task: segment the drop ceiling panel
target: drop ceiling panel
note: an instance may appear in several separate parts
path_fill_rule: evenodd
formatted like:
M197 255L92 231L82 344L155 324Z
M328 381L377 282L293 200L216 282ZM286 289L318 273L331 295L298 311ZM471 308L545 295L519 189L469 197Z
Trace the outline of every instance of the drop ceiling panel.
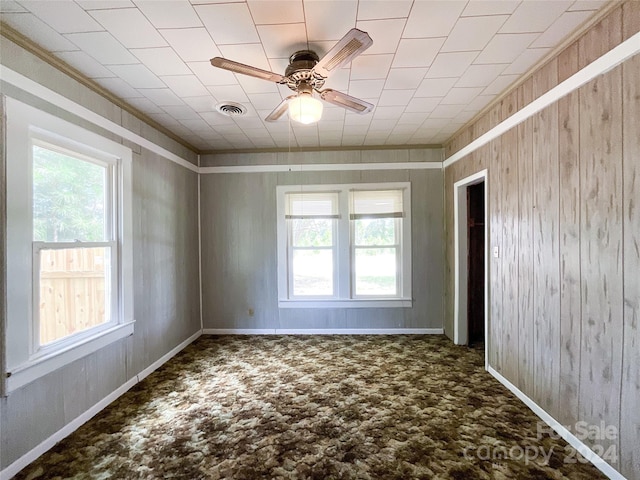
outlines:
M177 28L200 27L202 23L190 3L186 0L166 0L162 1L152 0L136 0L136 5L155 27L160 29L165 28Z
M204 28L170 29L164 29L159 31L168 43L181 58L185 62L200 61L222 55L207 30Z
M457 130L607 3L603 0L413 0L163 0L99 0L19 1L11 0L0 3L0 19L105 88L196 146L208 150L242 148L285 148L289 146L401 145L442 141ZM282 99L295 94L286 86L212 67L209 60L216 55L284 75L290 55L298 49L312 49L321 57L354 26L365 31L373 38L373 45L350 63L333 72L324 87L351 94L375 105L373 112L361 116L325 102L322 122L313 127L289 126L287 115L279 122L263 122L265 118ZM229 118L213 110L222 101L240 102L247 110L246 116Z
M60 33L70 33L99 31L103 29L87 12L74 2L58 2L42 0L35 1L24 2L24 6L51 27Z
M151 23L145 17L140 10L133 8L128 9L94 10L89 13L119 41L127 48L161 47L166 45L164 39Z

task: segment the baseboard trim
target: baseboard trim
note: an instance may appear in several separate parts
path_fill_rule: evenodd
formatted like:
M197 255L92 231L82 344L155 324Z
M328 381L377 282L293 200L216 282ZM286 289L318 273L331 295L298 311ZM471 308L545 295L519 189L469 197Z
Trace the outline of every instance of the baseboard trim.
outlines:
M9 480L24 468L50 449L57 443L68 436L122 395L165 363L191 343L201 336L202 332L199 331L181 343L148 367L130 379L52 435L39 444L0 472L0 480Z
M514 394L551 428L597 468L604 474L613 480L626 480L625 477L599 456L585 444L544 410L525 394L493 368L489 366L487 369L488 372Z
M202 333L208 335L342 335L386 335L401 334L405 335L409 334L418 335L443 335L445 331L441 328L399 328L377 329L279 329L275 329L203 329Z

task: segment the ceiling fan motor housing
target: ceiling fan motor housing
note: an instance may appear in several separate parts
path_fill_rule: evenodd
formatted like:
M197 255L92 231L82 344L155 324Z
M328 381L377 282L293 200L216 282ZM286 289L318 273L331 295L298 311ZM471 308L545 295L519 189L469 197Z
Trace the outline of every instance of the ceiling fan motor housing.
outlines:
M285 78L284 83L292 90L297 91L302 82L306 83L314 89L319 90L325 84L325 78L318 74L312 71L315 66L319 61L319 57L315 52L308 50L300 50L291 55L289 59L289 64L285 71Z

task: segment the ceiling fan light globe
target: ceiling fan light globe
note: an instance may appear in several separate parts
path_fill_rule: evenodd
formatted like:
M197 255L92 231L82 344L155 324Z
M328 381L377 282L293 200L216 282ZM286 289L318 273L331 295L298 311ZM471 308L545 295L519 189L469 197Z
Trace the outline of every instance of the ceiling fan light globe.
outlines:
M318 122L322 116L323 108L322 102L314 98L309 93L302 93L290 100L288 106L290 118L295 121L304 124L310 124Z

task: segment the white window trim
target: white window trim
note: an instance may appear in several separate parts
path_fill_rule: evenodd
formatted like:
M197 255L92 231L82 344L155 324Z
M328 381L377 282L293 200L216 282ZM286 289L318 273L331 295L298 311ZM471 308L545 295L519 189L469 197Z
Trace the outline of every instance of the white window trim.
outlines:
M285 185L276 187L277 209L277 259L278 281L278 308L411 308L413 304L412 298L411 229L411 199L410 182L390 182L388 183L366 183L319 185ZM349 191L354 190L391 190L394 189L403 189L404 215L400 242L403 252L402 273L400 279L400 295L396 297L354 296L350 298L352 281L351 260L353 247L350 243L351 229L351 220L342 221L342 217L349 214ZM339 212L341 216L336 227L337 261L338 268L334 270L336 296L325 298L320 297L306 298L301 297L289 298L288 293L289 272L287 267L288 259L287 247L289 234L285 217L285 194L290 193L321 192L339 191Z
M7 320L6 324L7 366L7 391L11 392L55 370L133 333L132 196L131 176L132 164L132 151L127 147L9 97L6 100L7 126L6 135L7 181L7 280ZM47 141L113 164L117 174L117 198L113 199L117 207L117 238L113 238L117 245L117 271L119 281L113 295L117 297L117 308L114 312L115 321L67 338L37 352L33 352L34 290L34 251L39 245L32 240L31 148L33 139ZM89 246L84 241L81 246Z

